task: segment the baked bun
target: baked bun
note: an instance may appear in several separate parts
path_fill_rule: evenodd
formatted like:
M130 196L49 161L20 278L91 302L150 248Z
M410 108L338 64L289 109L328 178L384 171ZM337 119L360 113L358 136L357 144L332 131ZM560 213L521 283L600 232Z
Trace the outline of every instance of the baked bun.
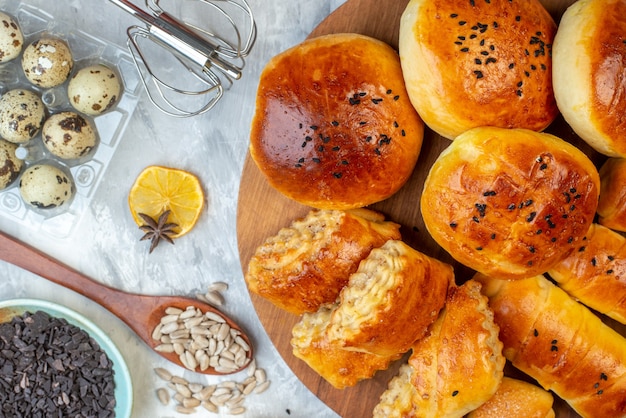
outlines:
M446 304L439 317L430 329L428 335L415 344L407 365L402 366L399 375L393 378L387 390L382 394L380 402L374 409L373 418L410 417L461 417L475 409L493 396L501 383L505 361L502 352L502 344L498 338L498 328L494 321L493 313L488 306L487 298L480 293L481 285L471 280L461 286L450 288Z
M523 128L540 131L547 127L558 114L552 88L551 46L556 30L556 24L538 0L515 1L503 0L479 1L469 0L411 0L400 19L399 53L409 95L414 106L427 125L442 136L452 139L470 128L481 126L495 126L507 128Z
M601 180L601 185L600 194L597 211L598 215L598 223L609 228L619 231L626 232L626 158L609 158L602 166L599 172Z
M478 408L467 415L467 418L500 418L504 417L527 418L555 418L555 413L553 406L554 399L551 393L531 383L504 376L500 386L492 398Z
M426 228L437 243L459 262L479 272L508 279L520 279L543 273L567 256L574 248L578 248L595 215L600 187L599 173L588 157L572 145L552 135L525 130L485 127L470 130L459 136L438 158L428 174L421 199L421 210Z
M295 314L301 314L305 312L315 312L322 304L335 302L341 290L348 282L349 275L356 271L361 260L367 257L372 249L381 246L389 239L400 239L399 225L385 220L383 214L367 209L356 209L349 211L312 210L303 218L295 221L259 246L249 262L245 279L250 290L263 297L282 309Z
M292 336L291 343L294 356L302 360L335 388L340 389L356 385L359 381L370 378L379 370L384 370L388 368L390 363L400 358L402 354L396 354L388 356L382 356L361 352L345 350L337 344L333 344L328 340L326 332L332 311L336 306L323 306L315 313L305 313L292 330Z
M587 306L626 325L626 238L617 232L598 224L592 224L582 244L566 258L547 272L557 285L571 296Z
M340 293L339 304L332 314L327 332L330 341L348 350L360 351L385 356L407 352L413 343L424 335L429 325L435 321L446 300L447 289L454 281L454 274L451 266L429 257L415 250L400 240L390 240L381 247L373 249L365 260L361 262L357 271L350 276L348 284Z
M609 156L619 156L626 157L626 124L623 119L626 112L626 85L623 80L626 69L626 46L623 41L626 30L626 3L622 0L578 0L563 13L554 42L553 53L553 66L554 92L558 106L564 118L577 134L592 147L599 152Z
M416 163L422 144L424 125L409 100L405 87L399 57L389 45L372 38L355 34L334 34L311 39L284 52L271 59L261 74L256 101L256 108L251 127L250 150L252 158L271 186L289 198L306 205L322 209L348 209L362 207L388 198L400 189L410 176Z

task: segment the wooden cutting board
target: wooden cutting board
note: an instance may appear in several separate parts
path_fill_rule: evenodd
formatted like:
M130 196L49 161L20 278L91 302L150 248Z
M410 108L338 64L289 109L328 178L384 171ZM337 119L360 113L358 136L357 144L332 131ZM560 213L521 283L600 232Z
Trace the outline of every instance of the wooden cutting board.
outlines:
M387 387L388 382L396 373L401 361L396 362L389 370L377 373L373 379L361 382L355 387L342 390L335 389L301 361L293 356L290 345L291 329L299 318L274 307L271 303L251 293L252 301L259 317L275 347L292 370L307 387L331 408L343 417L369 417L381 394ZM237 218L237 233L241 264L244 272L255 249L268 237L275 235L280 228L288 226L292 221L307 214L310 209L284 197L269 185L248 154L245 161L240 187ZM371 207L382 212L390 219L402 225L401 232L405 242L424 253L454 265L457 277L468 280L474 273L456 262L432 240L425 229L418 205L423 183L431 165L450 142L427 129L418 163L410 180L398 193L386 201L376 204ZM311 33L310 37L331 33L348 32L359 33L377 38L397 48L400 17L409 0L349 0L330 15ZM606 158L596 153L574 134L567 124L560 117L546 130L573 143L586 152L599 168ZM563 12L575 0L542 0L545 6L558 23ZM555 398L555 409L559 418L579 417L562 401Z

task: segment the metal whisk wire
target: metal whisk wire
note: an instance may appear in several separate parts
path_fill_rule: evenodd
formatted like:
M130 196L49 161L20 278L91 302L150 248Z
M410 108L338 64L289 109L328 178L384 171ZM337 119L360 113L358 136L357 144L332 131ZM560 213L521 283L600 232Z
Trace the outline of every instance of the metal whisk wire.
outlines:
M144 0L148 13L127 0L109 0L145 23L145 27L133 25L127 29L128 46L150 101L163 112L173 117L187 117L202 114L213 108L233 82L241 77L246 58L250 52L256 39L256 26L250 7L245 0L193 0L193 3L208 7L222 18L235 40L229 40L223 35L185 20L184 17L175 18L161 7L160 0ZM159 59L157 68L150 63L156 61L143 50L156 47L166 53L169 66L165 67L163 60ZM174 64L181 68L167 79L159 72L170 70ZM238 22L230 15L236 11L244 22L243 33ZM189 85L179 84L181 79L185 80ZM198 98L190 104L190 98Z

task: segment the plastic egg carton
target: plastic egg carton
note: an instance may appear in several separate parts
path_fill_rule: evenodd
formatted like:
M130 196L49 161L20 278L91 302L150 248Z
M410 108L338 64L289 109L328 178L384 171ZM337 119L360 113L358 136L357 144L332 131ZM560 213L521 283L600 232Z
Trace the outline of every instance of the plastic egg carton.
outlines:
M84 212L88 209L91 200L112 158L138 102L142 84L130 54L127 50L84 32L42 10L14 0L0 0L0 10L16 19L24 35L24 48L33 41L45 35L62 39L68 44L74 59L74 67L71 76L79 69L94 64L101 63L115 69L123 83L123 92L113 108L98 116L83 115L97 129L98 145L86 158L75 160L61 160L50 153L42 143L41 131L27 143L20 146L16 153L26 163L23 171L30 165L43 162L54 164L71 175L75 186L75 194L72 201L54 209L40 209L32 207L22 200L18 187L19 179L0 192L0 216L32 229L60 238L68 237ZM23 74L20 57L0 65L0 94L16 88L28 89L37 93L47 108L47 116L66 110L76 111L69 102L67 94L68 79L62 85L49 89L42 89L29 82Z

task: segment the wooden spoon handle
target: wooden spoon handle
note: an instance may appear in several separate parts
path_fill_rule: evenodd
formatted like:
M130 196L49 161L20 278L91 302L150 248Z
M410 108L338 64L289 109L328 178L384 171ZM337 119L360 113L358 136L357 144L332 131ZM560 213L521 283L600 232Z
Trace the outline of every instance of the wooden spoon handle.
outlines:
M96 282L79 272L65 265L34 248L0 231L0 259L15 265L83 295L105 307L118 304L122 301L132 296L118 290Z

